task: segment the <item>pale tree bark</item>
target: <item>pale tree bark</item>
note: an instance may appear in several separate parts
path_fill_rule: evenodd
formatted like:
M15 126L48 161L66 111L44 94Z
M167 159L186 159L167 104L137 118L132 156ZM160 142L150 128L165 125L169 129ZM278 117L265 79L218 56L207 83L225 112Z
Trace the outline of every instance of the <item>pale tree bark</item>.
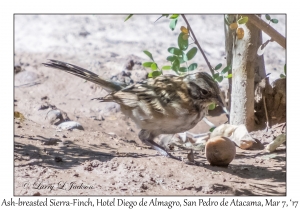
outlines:
M233 55L232 62L232 86L231 99L230 120L230 124L236 125L245 124L248 130L250 131L254 129L254 81L255 69L257 62L257 52L259 40L259 29L249 22L245 24L239 26L244 29L244 36L241 40L235 37L232 51Z
M227 66L232 65L232 61L233 55L232 51L233 45L234 35L235 31L230 29L229 25L224 21L225 39L225 50L226 54ZM229 99L228 104L228 111L230 111L231 105L231 100L232 82L232 78L229 78L228 81L229 87L227 95L228 99ZM225 17L223 17L229 21L229 23L237 22L236 21L235 15L225 15ZM228 72L228 74L232 74L232 70L230 69Z

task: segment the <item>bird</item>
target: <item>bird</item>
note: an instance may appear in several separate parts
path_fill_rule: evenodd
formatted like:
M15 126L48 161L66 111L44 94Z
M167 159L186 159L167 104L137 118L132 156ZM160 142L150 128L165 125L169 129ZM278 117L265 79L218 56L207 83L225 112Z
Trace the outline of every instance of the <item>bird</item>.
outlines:
M153 139L161 134L173 134L187 131L192 128L200 121L204 118L208 111L208 107L212 102L224 107L220 94L220 90L218 85L212 77L207 72L200 72L192 73L180 76L169 74L161 75L155 78L148 78L143 81L128 86L123 83L102 78L98 75L85 69L69 63L50 59L47 63L43 63L44 66L61 70L99 85L109 93L106 96L92 99L102 102L114 102L120 105L120 110L127 116L133 120L140 130L138 136L141 141L154 149L164 156L175 159L180 160L180 158L176 157L167 151L160 145L155 142Z

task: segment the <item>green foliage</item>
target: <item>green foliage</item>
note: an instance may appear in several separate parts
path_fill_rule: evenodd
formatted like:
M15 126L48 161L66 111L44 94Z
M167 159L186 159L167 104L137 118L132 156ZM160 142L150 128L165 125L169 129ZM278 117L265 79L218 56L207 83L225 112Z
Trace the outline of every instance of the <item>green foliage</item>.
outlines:
M157 22L160 18L165 17L167 18L169 15L170 14L164 14L161 16L155 21L153 22Z
M286 78L286 63L284 66L284 74L280 74L280 78Z
M188 68L189 71L192 71L196 69L197 67L197 63L192 63Z
M144 62L143 65L145 67L151 67L151 66L153 62Z
M222 66L222 64L220 63L216 66L215 66L214 70L219 70Z
M162 74L162 72L160 69L159 71L156 69L159 69L157 63L155 62L154 61L153 57L151 53L149 51L145 50L146 51L142 51L154 62L144 62L143 65L144 67L151 68L152 72L148 73L148 77L150 78L154 78Z
M216 105L217 104L213 103L209 105L208 110L214 110L216 106Z
M179 69L180 67L180 62L178 58L177 57L174 61L173 63L172 61L172 71L173 69L176 73Z
M169 56L168 55L167 60L173 62L176 58L176 56Z
M271 21L273 23L276 24L279 22L278 19L272 19L270 15L266 14L265 17L269 22L269 25Z
M187 72L188 70L188 68L186 67L180 67L179 70L181 72Z
M162 70L171 70L171 66L164 66L163 65Z
M153 61L154 61L153 57L151 53L149 51L145 50L146 51L142 51Z
M188 51L189 45L189 40L190 36L189 31L186 27L182 26L181 25L179 36L178 34L177 41L178 47L169 47L167 52L172 53L167 58L166 57L167 61L171 62L171 65L169 65L163 66L161 70L159 69L158 65L154 60L152 54L148 51L147 50L143 51L152 61L153 62L144 62L143 65L144 67L151 68L152 72L148 73L148 77L153 78L157 77L157 76L161 75L163 70L172 70L176 72L177 74L181 75L186 73L187 72L195 70L197 68L197 64L195 63L188 65L188 61L194 58L194 57L197 53L197 47L194 47L189 50ZM174 30L176 26L178 20L179 14L173 14L169 16L168 14L163 14L163 15L159 17L156 21L160 19L162 17L169 17L170 19L170 25L171 30ZM182 67L181 64L185 64Z
M238 24L244 24L248 22L248 17L241 17L238 21L237 20Z
M151 66L151 68L153 71L157 70L157 65L154 61Z
M209 129L210 132L214 132L212 131L217 127L213 127Z
M222 74L226 74L231 68L231 65L227 66L221 71ZM216 70L216 69L215 68L215 70Z
M178 45L181 50L186 50L187 49L189 44L188 39L184 40L186 39L183 39L183 36L186 34L182 32L178 37Z
M130 14L124 21L124 22L131 18L133 15L134 14Z
M187 56L188 60L190 60L196 55L197 51L197 47L194 47L187 52Z
M170 22L169 26L172 31L174 30L178 21L178 19L172 19Z
M183 51L175 47L170 47L169 49L168 47L168 52L172 53L170 54L178 55L179 56L183 54Z
M148 74L149 79L150 78L154 78L160 76L162 74L161 71L153 71L149 73Z
M224 77L227 78L229 78L227 79L232 78L232 74L227 74L229 75Z
M170 19L177 19L179 16L179 14L175 14L171 15Z
M218 72L219 69L221 69L222 65L221 63L217 65L214 69L215 72L217 72L213 74L213 76L214 80L218 82L222 82L224 78L232 78L232 74L228 74L227 76L224 74L228 73L229 69L230 71L232 67L233 66L229 65L224 68L223 69L222 71Z
M153 70L152 75L154 78L160 76L162 74L161 71L154 71Z

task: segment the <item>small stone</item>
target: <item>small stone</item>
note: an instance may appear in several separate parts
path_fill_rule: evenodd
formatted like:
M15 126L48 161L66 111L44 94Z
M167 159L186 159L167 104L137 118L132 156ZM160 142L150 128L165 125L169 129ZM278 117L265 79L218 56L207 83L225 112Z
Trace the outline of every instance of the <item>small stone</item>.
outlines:
M56 145L57 144L59 140L57 139L50 138L48 141L44 142L44 145Z
M56 158L55 156L55 162L62 162L62 158L57 156Z
M66 121L68 122L64 122L60 124L57 126L57 130L71 130L73 129L84 130L83 126L79 123L74 121Z
M44 96L40 99L43 100L48 100L49 99L48 96Z

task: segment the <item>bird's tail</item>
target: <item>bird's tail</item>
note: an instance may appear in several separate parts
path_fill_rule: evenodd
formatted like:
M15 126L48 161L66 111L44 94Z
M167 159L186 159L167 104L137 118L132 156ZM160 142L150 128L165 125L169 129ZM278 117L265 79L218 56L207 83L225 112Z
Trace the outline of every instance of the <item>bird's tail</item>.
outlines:
M44 66L62 70L69 73L84 79L100 85L106 90L109 92L117 91L123 89L127 85L109 80L104 79L100 77L96 74L92 72L77 66L68 63L55 60L49 60L49 62L47 63L43 63Z

